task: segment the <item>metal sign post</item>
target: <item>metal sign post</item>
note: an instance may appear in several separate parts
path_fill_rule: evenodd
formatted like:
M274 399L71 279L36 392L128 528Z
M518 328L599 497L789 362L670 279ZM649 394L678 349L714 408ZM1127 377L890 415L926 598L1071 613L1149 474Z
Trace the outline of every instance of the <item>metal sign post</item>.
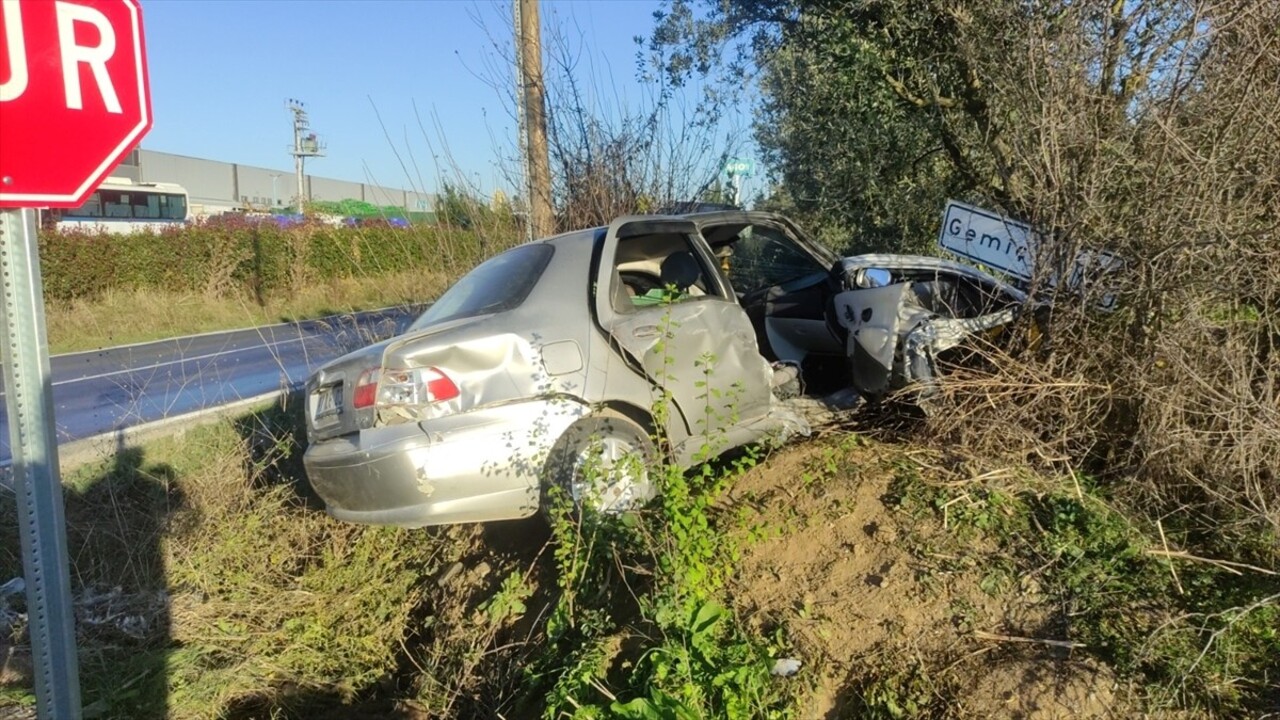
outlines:
M65 517L55 435L52 391L38 255L36 213L33 209L0 210L0 325L3 329L2 343L6 409L8 414L14 488L17 498L21 546L23 556L38 713L41 718L81 718L79 679L69 575Z
M38 709L41 718L78 720L82 715L69 575L65 517L57 450L34 207L78 208L149 130L153 124L140 0L0 0L0 53L8 75L0 75L0 217L0 323L14 486L17 498Z

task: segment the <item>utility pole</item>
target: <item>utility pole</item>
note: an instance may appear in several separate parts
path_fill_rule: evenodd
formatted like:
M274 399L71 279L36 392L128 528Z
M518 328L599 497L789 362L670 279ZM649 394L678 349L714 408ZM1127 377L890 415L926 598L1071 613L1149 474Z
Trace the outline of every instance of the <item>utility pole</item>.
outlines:
M520 159L523 190L519 193L524 199L524 221L526 242L533 241L534 235L531 208L531 191L528 147L526 130L527 120L525 109L524 78L522 55L520 44L521 20L521 0L512 0L513 24L516 47L514 58L515 88L518 127L517 131L518 153Z
M305 202L309 199L306 191L304 166L306 157L320 157L324 155L324 147L317 138L316 134L310 131L308 116L303 102L293 99L288 99L285 106L293 115L293 127L294 141L291 153L295 159L295 165L297 185L297 198L296 211L301 215L304 211Z
M545 88L543 80L538 0L513 0L514 4L517 56L517 97L523 126L521 130L529 213L530 234L537 237L546 237L554 233L554 217L552 209L545 106Z

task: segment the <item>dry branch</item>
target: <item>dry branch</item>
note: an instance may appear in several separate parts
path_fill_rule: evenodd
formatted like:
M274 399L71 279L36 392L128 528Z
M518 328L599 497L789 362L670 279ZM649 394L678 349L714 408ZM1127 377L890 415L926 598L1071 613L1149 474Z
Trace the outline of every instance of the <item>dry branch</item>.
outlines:
M1038 644L1067 649L1074 649L1087 647L1085 644L1073 641L1057 640L1025 637L991 633L978 630L974 630L972 634L976 639L990 641Z
M1280 576L1279 572L1249 564L1197 556L1184 551L1171 551L1167 549L1151 548L1146 550L1147 554L1157 556L1175 559L1212 564L1236 575L1244 575L1239 569L1243 569L1262 574L1273 576Z

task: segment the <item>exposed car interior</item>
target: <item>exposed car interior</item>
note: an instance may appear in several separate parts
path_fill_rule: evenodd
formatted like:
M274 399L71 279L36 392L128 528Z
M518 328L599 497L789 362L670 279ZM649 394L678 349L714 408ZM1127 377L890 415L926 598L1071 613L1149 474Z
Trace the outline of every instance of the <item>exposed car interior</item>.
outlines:
M885 257L887 268L871 265L847 266L841 259L828 266L782 227L743 220L703 227L703 233L753 325L762 354L771 361L786 361L802 366L804 381L811 389L844 387L849 384L848 331L835 319L834 297L844 291L905 284L902 310L915 316L965 320L992 314L1018 304L1016 299L976 277L933 267L915 269L894 264L892 258Z
M833 384L843 382L843 346L826 326L826 310L830 297L837 288L832 286L830 269L794 241L783 229L764 224L737 222L704 228L703 232L756 332L758 345L767 359L806 365L806 381L821 385L822 376L838 374ZM816 372L810 368L824 358L832 361Z
M916 304L921 308L941 317L963 319L971 319L1002 310L1016 304L1013 299L1000 293L996 288L984 286L972 278L955 274L930 270L912 270L888 269L889 285L907 281L912 285L908 301Z
M689 238L681 233L655 233L624 238L619 241L614 269L620 282L616 283L612 304L617 312L632 312L639 307L710 295L719 295L718 286L712 280L705 262L694 250Z
M981 318L1017 305L1019 301L979 276L937 267L929 259L900 256L880 256L838 258L824 249L809 247L784 226L751 218L729 217L699 229L709 248L695 246L684 232L662 229L618 238L611 303L617 312L629 314L646 307L731 292L751 323L759 353L770 363L796 366L808 391L824 393L851 386L849 332L836 316L835 298L852 290L902 286L898 310L914 324L929 318L960 321Z

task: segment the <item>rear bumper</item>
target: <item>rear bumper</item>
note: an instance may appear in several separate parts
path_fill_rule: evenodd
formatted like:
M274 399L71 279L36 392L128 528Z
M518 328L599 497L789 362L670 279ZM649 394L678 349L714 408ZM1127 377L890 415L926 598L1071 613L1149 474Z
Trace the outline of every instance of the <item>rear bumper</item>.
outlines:
M422 422L369 429L312 444L304 454L304 464L313 488L325 502L329 513L340 520L364 524L384 524L408 527L526 517L537 510L540 496L540 476L552 445L573 422L587 413L586 406L576 401L556 398L502 405Z

